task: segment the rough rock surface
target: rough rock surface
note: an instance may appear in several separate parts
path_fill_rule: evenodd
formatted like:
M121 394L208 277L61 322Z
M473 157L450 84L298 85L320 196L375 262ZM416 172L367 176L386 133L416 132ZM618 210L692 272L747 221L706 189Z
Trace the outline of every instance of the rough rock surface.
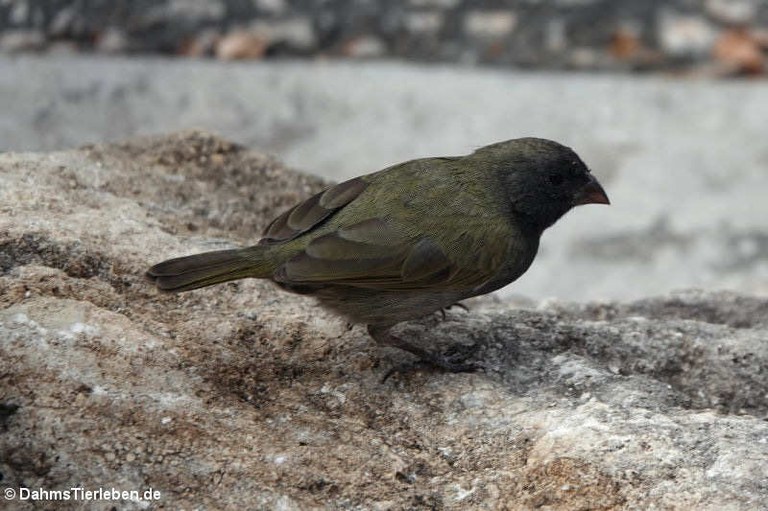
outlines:
M433 318L403 326L403 333L436 343L474 342L483 371L472 374L405 373L380 381L389 368L408 359L405 354L376 348L360 327L350 329L303 298L288 295L261 281L246 281L174 296L156 294L141 278L148 264L166 257L255 240L267 221L283 207L323 186L321 181L286 170L274 161L205 134L189 133L58 153L0 155L0 469L3 489L116 488L120 490L159 489L158 509L644 509L755 510L768 501L768 300L726 293L688 292L630 303L546 304L524 309L486 298L473 305L471 312L451 311L443 322ZM54 502L56 509L111 509L116 502ZM14 500L7 509L35 509L53 505ZM118 509L145 509L148 502L122 501Z

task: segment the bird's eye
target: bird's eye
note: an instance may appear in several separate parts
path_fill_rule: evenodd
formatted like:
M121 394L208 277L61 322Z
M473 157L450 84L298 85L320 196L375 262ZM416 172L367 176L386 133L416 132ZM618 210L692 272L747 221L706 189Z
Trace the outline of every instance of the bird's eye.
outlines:
M549 174L548 179L549 183L555 186L561 185L564 180L564 176L561 174Z

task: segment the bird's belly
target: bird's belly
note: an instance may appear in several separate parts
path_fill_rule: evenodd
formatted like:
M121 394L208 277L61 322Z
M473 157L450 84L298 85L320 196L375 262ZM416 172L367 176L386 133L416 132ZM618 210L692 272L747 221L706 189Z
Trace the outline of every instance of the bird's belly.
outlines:
M418 292L398 291L383 291L343 286L328 286L311 294L320 301L322 306L344 317L353 323L374 324L390 324L420 318L453 304L465 298L467 294L454 291L443 291L439 292L422 290Z

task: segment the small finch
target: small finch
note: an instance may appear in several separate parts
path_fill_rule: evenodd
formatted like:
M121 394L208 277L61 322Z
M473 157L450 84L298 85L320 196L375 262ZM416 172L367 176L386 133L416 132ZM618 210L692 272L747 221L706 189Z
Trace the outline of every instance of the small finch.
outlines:
M332 186L300 203L273 220L257 244L247 248L216 251L167 260L149 268L147 275L159 289L172 292L185 291L242 278L270 279L286 291L313 296L324 307L355 323L367 324L369 334L380 344L397 347L415 354L421 361L451 371L469 370L473 367L441 353L435 353L394 335L389 331L395 324L432 314L465 299L492 292L518 279L534 261L542 232L575 206L589 203L610 204L605 191L574 151L556 142L535 138L521 138L485 146L466 156L416 159Z

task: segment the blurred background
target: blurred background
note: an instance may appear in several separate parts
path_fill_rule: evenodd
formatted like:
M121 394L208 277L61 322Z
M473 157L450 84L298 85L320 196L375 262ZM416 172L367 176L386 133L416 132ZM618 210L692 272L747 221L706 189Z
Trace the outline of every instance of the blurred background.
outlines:
M0 151L48 151L131 136L194 128L207 129L256 150L271 153L297 170L339 180L415 157L462 154L489 143L522 136L549 137L574 148L602 181L613 205L578 208L544 234L540 256L526 275L501 293L505 296L575 300L643 297L686 288L729 289L768 296L768 0L247 0L0 0Z

